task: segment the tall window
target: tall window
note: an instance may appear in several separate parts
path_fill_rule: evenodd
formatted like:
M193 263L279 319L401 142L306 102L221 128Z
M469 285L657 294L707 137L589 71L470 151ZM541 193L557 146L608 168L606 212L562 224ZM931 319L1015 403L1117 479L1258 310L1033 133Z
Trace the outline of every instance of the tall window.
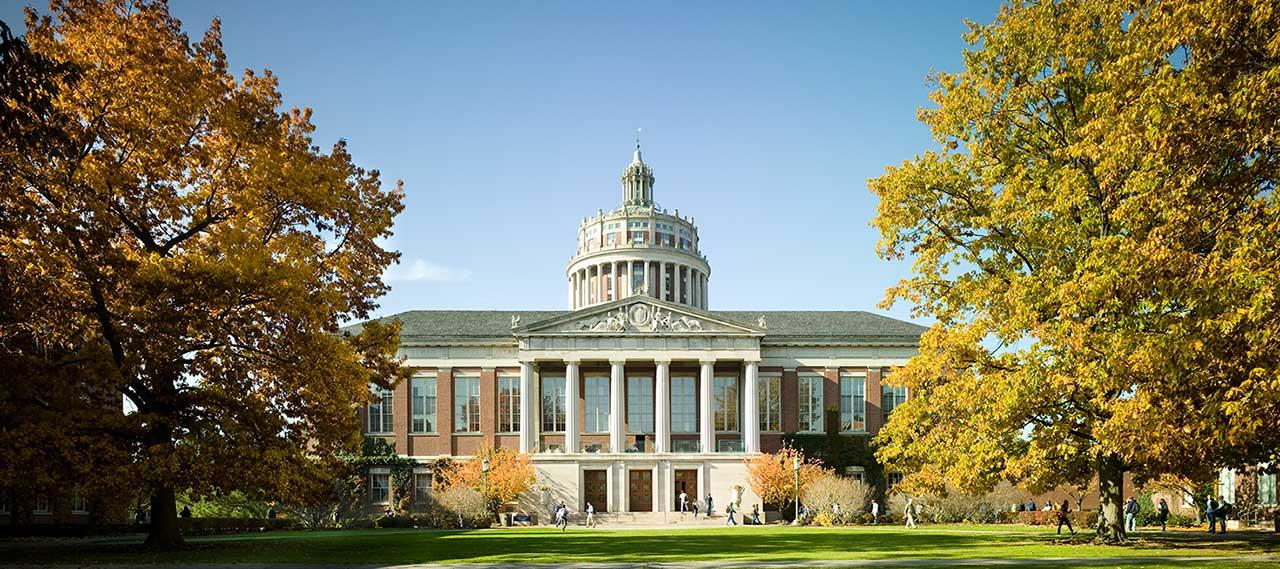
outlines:
M615 275L611 272L610 272L602 276L605 280L605 296L604 300L609 301L614 300Z
M866 430L865 413L865 375L861 373L840 373L840 397L841 431L848 432L860 432Z
M635 433L642 433L646 434L654 432L654 410L653 379L649 377L627 377L627 409L628 431Z
M1277 504L1277 475L1275 472L1265 473L1260 470L1258 476L1258 502L1260 505L1273 506Z
M369 475L370 487L370 502L380 504L390 502L389 474L383 473L372 473Z
M564 376L543 375L541 379L542 421L541 431L546 432L562 432L566 430L566 389Z
M781 431L781 376L760 376L758 384L759 427L763 432Z
M432 474L428 472L415 473L414 500L416 504L423 505L427 504L431 496L432 484Z
M903 474L899 472L891 472L886 474L886 483L887 487L886 490L890 490L902 482L903 478Z
M412 413L412 421L411 428L413 432L428 433L436 432L437 401L436 396L436 377L414 377L411 381Z
M907 388L904 386L895 387L882 384L881 402L883 413L883 420L882 425L887 424L891 412L898 406L905 402L907 398Z
M368 406L368 433L391 433L393 429L393 391L375 385L370 387L376 400Z
M1224 468L1220 470L1218 484L1218 493L1227 503L1234 504L1236 500L1235 492L1236 488L1236 481L1235 470L1230 468Z
M88 500L80 485L76 484L73 488L72 499L72 513L81 514L88 513L89 507Z
M812 375L799 376L799 407L798 418L799 430L803 432L823 432L823 377Z
M644 287L645 281L645 262L633 262L630 275L632 284L631 289L637 292L641 291Z
M715 377L713 385L714 393L714 421L716 431L738 432L739 402L737 377L728 376L726 377Z
M498 432L520 432L520 402L521 394L519 377L499 377L498 392Z
M584 390L586 415L585 420L585 432L594 433L607 432L609 428L610 395L609 388L610 378L606 376L587 376L585 380Z
M475 376L459 376L455 378L454 393L454 432L480 432L480 378Z
M0 489L0 514L6 514L10 513L10 498L8 492Z
M696 418L696 379L691 376L671 377L671 433L697 433Z
M39 493L36 497L33 512L37 514L47 514L51 512L50 501L47 495L43 493Z

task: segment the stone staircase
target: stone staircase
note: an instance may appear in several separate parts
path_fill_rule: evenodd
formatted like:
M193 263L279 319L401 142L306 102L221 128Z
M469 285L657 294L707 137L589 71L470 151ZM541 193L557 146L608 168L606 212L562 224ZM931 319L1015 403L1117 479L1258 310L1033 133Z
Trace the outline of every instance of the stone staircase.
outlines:
M599 513L594 516L598 527L710 527L725 526L726 518L723 512L717 512L715 516L709 518L703 515L699 515L695 518L692 513L664 512L619 512L615 513ZM572 518L572 523L581 526L585 525L585 516L575 513ZM741 515L734 515L740 525L742 521Z

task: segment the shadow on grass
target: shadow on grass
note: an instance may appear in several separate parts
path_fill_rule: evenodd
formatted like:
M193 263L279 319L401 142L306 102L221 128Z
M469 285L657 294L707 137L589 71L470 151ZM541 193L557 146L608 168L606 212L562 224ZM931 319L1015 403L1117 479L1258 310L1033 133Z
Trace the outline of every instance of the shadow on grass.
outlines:
M481 531L379 530L331 532L288 532L194 539L182 550L162 552L148 551L136 545L84 544L53 548L43 547L4 551L9 544L0 544L0 558L7 562L47 563L124 562L138 563L245 562L274 563L341 563L364 564L451 562L529 563L743 561L748 560L897 559L999 557L1089 557L1176 554L1235 554L1276 550L1276 541L1240 534L1223 539L1192 535L1145 536L1125 546L1096 546L1091 543L1092 535L1083 532L1074 539L1061 539L1049 532L1013 528L1003 532L950 529L910 532L895 528L845 528L837 529L772 527L683 530L589 531L534 529Z

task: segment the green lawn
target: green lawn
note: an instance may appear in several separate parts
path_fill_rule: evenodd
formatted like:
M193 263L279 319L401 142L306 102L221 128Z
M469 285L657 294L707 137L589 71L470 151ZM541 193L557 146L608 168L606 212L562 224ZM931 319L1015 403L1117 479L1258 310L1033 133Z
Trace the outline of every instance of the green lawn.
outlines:
M833 560L846 559L1073 558L1280 554L1280 542L1273 535L1237 533L1224 538L1191 532L1143 533L1129 546L1091 545L1084 531L1077 540L1060 538L1047 529L1023 526L928 526L911 532L898 527L799 528L772 526L754 527L645 530L588 530L575 527L566 532L538 528L465 531L400 530L364 530L305 532L282 532L190 538L188 548L164 553L146 552L129 540L87 542L75 540L0 540L0 563L100 563L111 562L174 563L207 562L399 564L437 562L488 563L643 562Z

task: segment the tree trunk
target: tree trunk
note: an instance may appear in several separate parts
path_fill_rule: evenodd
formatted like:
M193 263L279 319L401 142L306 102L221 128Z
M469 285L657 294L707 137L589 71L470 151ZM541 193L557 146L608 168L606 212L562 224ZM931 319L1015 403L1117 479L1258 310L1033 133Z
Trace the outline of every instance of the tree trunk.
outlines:
M175 492L171 486L165 486L154 490L150 499L151 520L149 533L145 543L146 546L156 548L173 548L183 544L183 540L178 524Z
M1123 501L1123 480L1124 472L1123 465L1118 457L1108 455L1100 460L1098 469L1099 485L1099 494L1101 510L1098 522L1097 535L1098 540L1109 542L1116 542L1124 540L1126 536L1122 513Z

